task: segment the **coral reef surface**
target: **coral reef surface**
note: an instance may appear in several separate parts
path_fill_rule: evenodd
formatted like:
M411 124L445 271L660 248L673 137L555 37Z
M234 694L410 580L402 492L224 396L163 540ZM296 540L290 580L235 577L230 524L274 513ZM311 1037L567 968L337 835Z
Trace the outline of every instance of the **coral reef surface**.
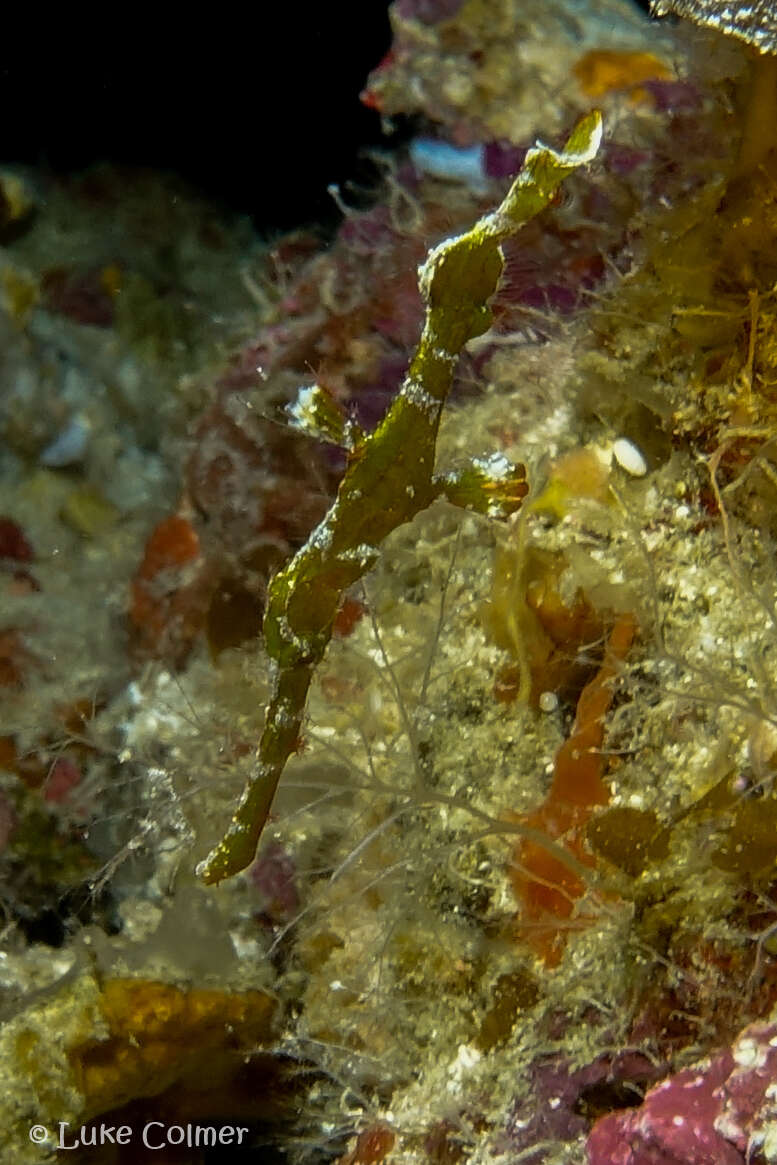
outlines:
M67 180L9 164L0 169L0 952L0 1143L7 1159L45 1165L65 1148L88 1165L235 1160L411 1165L691 1165L777 1162L777 242L777 70L768 37L757 52L736 30L772 16L769 6L731 4L732 27L709 27L710 2L671 5L692 20L652 21L624 1L395 0L393 50L368 78L362 100L407 127L410 142L380 152L375 190L335 192L344 216L332 238L303 228L268 242L166 176L101 166ZM491 326L439 351L449 393L433 451L464 509L440 495L416 507L401 459L421 448L412 433L363 478L385 535L379 547L348 544L358 569L310 588L293 621L264 617L267 598L309 555L344 474L359 486L358 460L404 382L426 318L417 269L499 206L538 138L557 151L593 108L604 118L601 149L516 236L500 239L501 278L493 296L475 294L489 272L462 265L445 290L465 313L478 301ZM274 682L275 642L343 592L315 660L304 659L309 687L254 861L213 887L195 877L252 777ZM520 464L508 513L477 501ZM299 431L308 420L344 448ZM173 1138L145 1145L147 1126Z

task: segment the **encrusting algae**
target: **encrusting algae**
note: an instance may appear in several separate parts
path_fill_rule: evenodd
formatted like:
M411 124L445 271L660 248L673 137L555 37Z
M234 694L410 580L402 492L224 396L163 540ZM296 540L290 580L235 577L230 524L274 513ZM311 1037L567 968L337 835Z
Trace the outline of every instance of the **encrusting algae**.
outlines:
M134 979L109 979L102 985L97 1005L107 1030L103 1039L92 1039L68 1049L75 1086L83 1096L82 1119L86 1120L120 1107L135 1098L158 1096L172 1085L182 1083L194 1089L215 1088L236 1072L245 1053L269 1041L275 1005L266 993L256 991L239 993L198 989L185 990L170 984Z
M7 1091L0 1112L7 1142L10 1126L20 1126L20 1143L29 1142L30 1113L50 1129L49 1149L63 1137L72 1149L81 1126L107 1114L120 1114L128 1102L158 1098L164 1126L165 1103L170 1117L187 1110L188 1097L204 1117L217 1112L245 1065L246 1056L270 1043L278 1007L266 992L188 988L140 978L110 978L103 981L85 971L5 1024L0 1050L4 1063L12 1053L22 1074ZM107 1116L106 1125L126 1123L119 1117ZM133 1128L130 1144L138 1145L140 1138Z

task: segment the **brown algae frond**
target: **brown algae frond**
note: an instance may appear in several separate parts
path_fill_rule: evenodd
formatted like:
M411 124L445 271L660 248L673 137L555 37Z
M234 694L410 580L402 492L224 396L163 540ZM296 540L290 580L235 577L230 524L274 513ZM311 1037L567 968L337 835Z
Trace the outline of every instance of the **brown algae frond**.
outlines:
M295 415L299 424L342 438L350 457L333 506L302 548L270 582L263 627L265 646L274 668L273 687L254 768L223 839L196 868L199 878L211 885L244 870L252 860L286 762L298 744L310 683L331 637L334 620L345 591L373 567L385 537L441 497L495 517L506 517L516 511L527 491L524 467L500 458L477 461L461 474L438 476L434 473L437 433L459 355L469 341L487 331L491 323L490 302L503 271L502 243L548 205L564 178L595 157L601 138L601 115L595 111L579 121L561 152L539 145L528 152L522 168L502 203L463 234L444 241L432 250L419 270L419 285L426 307L421 337L401 389L374 432L367 437L344 421L339 428L321 388L307 389Z

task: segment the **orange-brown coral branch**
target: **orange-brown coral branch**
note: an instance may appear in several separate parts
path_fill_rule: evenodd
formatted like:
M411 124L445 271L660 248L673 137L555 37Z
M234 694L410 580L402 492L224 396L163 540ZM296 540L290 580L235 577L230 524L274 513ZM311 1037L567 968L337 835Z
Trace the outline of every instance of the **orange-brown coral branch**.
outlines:
M584 846L584 829L593 809L609 802L609 791L603 779L601 747L604 731L604 719L612 701L612 682L631 645L636 629L636 622L632 614L621 614L616 620L609 637L602 666L580 695L574 724L570 737L560 748L555 758L553 782L544 802L532 813L519 819L522 824L541 831L557 842L561 840L572 856L585 865L592 865L592 858ZM526 937L548 965L556 965L563 952L563 932L557 923L571 917L586 888L584 880L569 864L540 844L522 837L514 850L510 873L513 890L521 906L521 927L526 929Z

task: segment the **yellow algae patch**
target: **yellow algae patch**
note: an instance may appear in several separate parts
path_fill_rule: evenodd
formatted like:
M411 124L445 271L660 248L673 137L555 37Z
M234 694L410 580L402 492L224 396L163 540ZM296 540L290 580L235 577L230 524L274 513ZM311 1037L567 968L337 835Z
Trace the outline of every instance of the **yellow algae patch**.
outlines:
M588 97L597 98L616 90L634 90L632 97L644 101L646 94L637 88L642 82L650 80L665 80L671 78L672 72L655 56L648 52L592 50L583 55L574 66L573 72L583 91Z
M76 487L67 497L60 512L60 516L63 522L78 533L89 538L94 538L106 532L115 525L119 517L119 510L102 495L100 491L89 485Z
M546 512L561 520L567 515L577 499L584 498L601 503L609 502L610 495L609 487L610 471L609 458L592 447L579 447L566 452L552 464L549 474L548 483L540 495L531 502L531 509L535 512Z
M99 1004L107 1026L107 1037L89 1040L69 1052L77 1084L84 1097L85 1120L136 1099L158 1095L174 1083L185 1080L193 1083L220 1080L244 1058L246 1052L268 1040L274 1006L272 999L262 991L231 993L218 990L184 989L164 983L139 979L116 979L105 982Z
M18 1165L39 1165L54 1150L59 1122L67 1122L72 1128L132 1101L159 1095L175 1084L199 1094L227 1084L244 1065L246 1056L269 1039L275 1007L273 999L259 989L240 992L183 988L145 979L113 978L102 981L86 971L57 986L42 989L35 999L0 1027L0 1142ZM50 1133L46 1142L32 1143L28 1132L33 1125L41 1126Z

